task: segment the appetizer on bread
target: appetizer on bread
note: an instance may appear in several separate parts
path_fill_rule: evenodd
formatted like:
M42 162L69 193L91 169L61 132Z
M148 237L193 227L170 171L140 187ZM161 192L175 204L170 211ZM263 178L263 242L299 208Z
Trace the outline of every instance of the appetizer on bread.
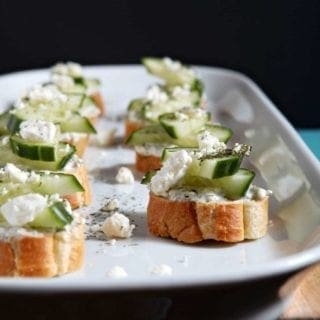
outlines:
M132 132L147 125L157 123L158 119L161 114L176 111L186 106L201 107L204 101L203 94L203 84L196 76L195 72L190 68L182 64L178 61L174 61L169 58L156 58L148 57L142 59L143 64L149 72L163 80L165 84L156 84L150 87L147 92L145 97L136 99L131 102L128 107L128 115L125 124L125 138L127 139Z
M55 173L36 171L22 171L13 164L7 163L0 171L0 276L38 276L49 277L58 275L78 269L82 265L84 245L83 226L83 219L71 210L70 203L62 197L82 190L82 186L74 175L63 173Z
M165 148L177 146L182 147L197 148L199 144L197 137L201 133L206 132L217 138L219 141L226 142L232 137L232 131L225 127L218 125L210 124L210 114L201 108L185 107L178 111L171 113L166 113L159 116L158 123L146 126L135 131L130 135L126 142L129 145L134 146L136 153L136 160L135 164L137 171L145 172L161 168L161 156Z
M150 196L147 211L149 231L156 236L172 238L187 243L194 243L209 239L227 242L238 242L248 239L256 239L264 236L267 232L268 214L268 199L270 191L251 185L253 179L255 175L252 171L239 167L244 156L249 155L251 148L246 145L236 144L232 149L228 149L226 145L213 136L205 134L199 140L199 148L171 148L165 149L162 158L164 162L162 168L155 172L150 172L143 178L143 183L148 183L150 188Z
M87 104L86 109L90 117L94 118L105 114L105 107L102 95L99 91L101 83L99 79L93 78L89 78L84 75L83 69L81 65L77 63L72 62L60 63L55 64L51 69L51 82L57 86L58 86L61 91L65 93L80 94L85 94L87 97ZM95 107L99 108L97 111Z

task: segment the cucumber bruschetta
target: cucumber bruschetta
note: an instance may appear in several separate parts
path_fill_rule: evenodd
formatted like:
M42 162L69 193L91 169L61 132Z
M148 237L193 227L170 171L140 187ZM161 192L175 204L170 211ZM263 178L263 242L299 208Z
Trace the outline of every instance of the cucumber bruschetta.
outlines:
M143 64L150 73L156 76L164 81L164 83L151 86L148 90L145 97L132 100L128 107L128 114L125 125L125 137L128 138L131 133L140 128L152 124L157 123L160 115L164 113L174 112L186 106L200 107L204 105L203 84L196 76L195 72L190 68L177 61L174 61L169 58L156 58L148 57L142 59Z
M267 230L268 218L268 199L270 191L251 185L255 175L253 171L240 167L242 159L245 155L249 155L250 147L237 143L232 150L220 143L210 143L210 141L204 141L200 148L191 150L178 148L165 149L163 157L164 162L162 168L156 172L149 172L142 181L149 184L150 196L147 210L149 231L156 236L172 238L187 243L194 243L204 240L210 239L227 242L238 242L248 239L256 239L264 236Z

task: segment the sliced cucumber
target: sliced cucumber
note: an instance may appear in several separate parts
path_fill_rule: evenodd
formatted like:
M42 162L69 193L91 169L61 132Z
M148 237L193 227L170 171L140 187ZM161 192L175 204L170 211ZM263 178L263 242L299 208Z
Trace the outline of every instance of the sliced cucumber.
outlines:
M10 114L10 110L8 110L0 114L0 136L8 134L8 130L7 125Z
M60 124L60 128L62 132L73 132L92 133L96 133L95 129L91 123L88 118L82 116L77 112L66 109L60 108L46 108L42 109L35 107L28 106L22 109L16 109L10 114L7 127L11 134L19 131L20 125L22 121L33 119L38 119L42 120L51 121L56 124Z
M230 140L233 134L232 130L226 127L218 125L207 124L206 126L205 124L205 130L210 132L210 134L217 138L220 141L226 143Z
M63 202L59 201L54 203L50 206L37 215L33 221L27 224L31 227L38 228L45 228L62 229L73 221L73 217L66 208Z
M54 171L61 170L72 157L76 151L75 147L66 143L59 143L57 147L56 156L55 161L50 161L32 160L20 157L13 152L9 144L5 145L0 145L0 155L1 153L0 162L0 166L4 166L7 163L13 163L24 167L28 169L39 170L45 170Z
M167 133L161 125L149 125L135 131L130 135L126 142L126 144L131 145L142 145L146 143L163 144L172 144L172 139Z
M142 62L148 71L152 74L156 76L161 78L167 82L167 84L172 86L179 85L188 84L191 86L193 86L196 80L196 76L192 69L186 66L181 64L181 66L176 68L171 68L169 63L167 63L167 58L146 57L142 59ZM180 62L174 61L175 64Z
M57 144L51 144L31 142L27 141L16 135L10 136L10 143L12 151L20 157L32 160L51 161L56 161L56 154Z
M232 175L237 172L240 166L242 161L242 157L235 155L226 155L228 156L214 157L207 157L201 160L199 164L199 172L196 174L201 177L211 179L219 178Z
M231 200L235 200L240 198L244 196L248 189L251 183L255 176L255 173L247 169L243 169L241 168L233 175L215 179L209 179L197 176L187 175L180 181L179 185L184 186L189 186L210 188L214 188L218 189L222 191L225 197Z
M63 195L70 194L78 192L83 192L84 188L79 181L73 174L61 173L48 173L50 174L38 172L40 175L40 181L29 185L32 191L32 192L44 194L56 194Z
M58 194L62 196L64 195L71 194L78 192L83 192L84 189L77 178L73 174L59 173L51 173L35 172L40 175L40 179L26 183L0 182L0 204L4 203L9 199L16 196L31 193L38 193L44 195Z
M207 114L203 116L197 117L189 117L189 116L185 119L179 117L179 113L167 113L159 116L159 121L163 127L170 136L175 139L187 140L186 136L189 137L200 131L204 127L208 121L208 116ZM183 112L181 116L184 116Z

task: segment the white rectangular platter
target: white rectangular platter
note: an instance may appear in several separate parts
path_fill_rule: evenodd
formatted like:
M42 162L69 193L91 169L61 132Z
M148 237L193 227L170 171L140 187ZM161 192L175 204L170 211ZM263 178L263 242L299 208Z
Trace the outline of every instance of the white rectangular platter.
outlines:
M113 245L103 240L87 240L85 262L83 269L76 273L53 279L12 279L0 278L0 290L43 290L47 291L60 290L65 291L102 290L107 291L152 288L173 288L200 285L215 285L256 279L297 270L314 262L320 260L320 175L318 162L291 126L255 84L251 80L236 72L209 67L200 67L196 68L205 84L209 110L213 112L214 120L232 128L234 132L233 142L238 141L253 145L253 151L249 165L258 172L255 183L273 190L274 194L271 200L269 230L267 236L262 239L232 245L214 242L206 242L195 245L185 245L172 240L156 238L148 233L146 222L146 207L148 199L148 191L146 186L140 184L141 174L134 171L136 182L132 185L120 185L115 182L115 176L120 166L127 166L134 170L134 152L121 144L123 133L123 118L129 101L134 98L143 96L147 87L156 81L139 66L99 66L85 68L86 75L100 78L104 84L102 90L107 107L107 117L97 125L102 129L117 127L117 144L106 148L90 147L85 157L85 162L91 176L94 200L92 205L82 210L87 215L99 210L107 199L117 197L120 203L120 211L126 214L136 225L132 238L125 240L119 240ZM39 82L48 81L49 70L36 70L0 76L0 108L3 109L18 97L24 89ZM165 263L173 268L172 276L161 277L151 274L152 267ZM121 279L112 279L106 275L113 266L122 266L129 275Z

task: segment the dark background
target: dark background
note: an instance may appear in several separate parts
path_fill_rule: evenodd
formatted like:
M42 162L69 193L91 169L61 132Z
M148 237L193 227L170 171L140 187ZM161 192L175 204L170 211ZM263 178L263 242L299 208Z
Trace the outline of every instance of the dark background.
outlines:
M59 60L71 60L87 64L137 63L142 55L166 55L183 60L188 63L212 65L235 69L246 74L259 84L295 126L310 127L320 126L318 75L320 70L320 1L315 0L267 1L262 0L246 1L233 0L191 1L131 1L127 0L109 1L65 1L60 3L56 1L32 1L0 0L0 73L48 66Z

